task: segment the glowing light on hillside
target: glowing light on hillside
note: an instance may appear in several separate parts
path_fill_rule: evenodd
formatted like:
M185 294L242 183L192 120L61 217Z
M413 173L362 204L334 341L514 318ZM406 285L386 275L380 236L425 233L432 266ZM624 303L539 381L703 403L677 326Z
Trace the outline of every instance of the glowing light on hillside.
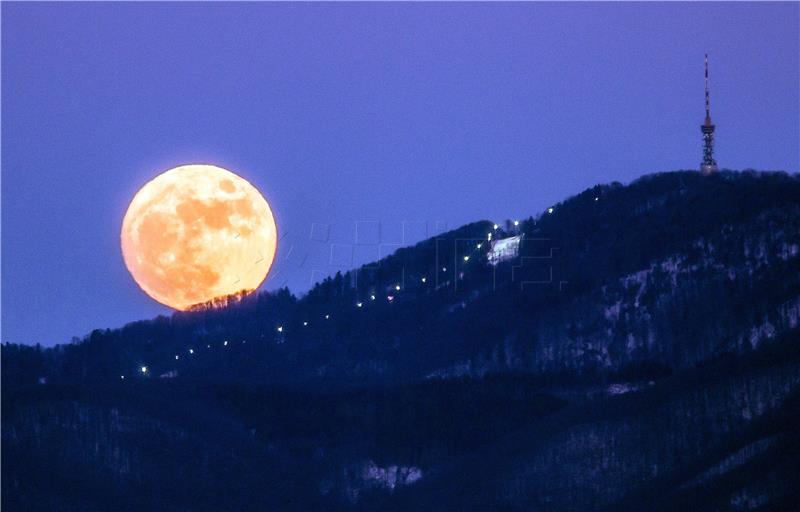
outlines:
M175 360L179 360L179 355L175 355Z
M496 230L500 227L496 224L494 224L493 227L494 230Z
M226 339L223 343L223 346L227 346L228 345L228 341Z
M426 283L426 277L422 277L421 280L422 283Z
M278 326L277 329L278 332L281 333L283 332L283 326Z
M327 313L325 316L325 319L329 319L330 317L329 313L328 315Z
M554 210L553 206L552 208L551 206L550 208L548 208L547 212L549 213L547 214L552 214Z
M514 226L519 226L519 222L520 221L516 220L513 222Z
M359 302L355 305L359 308L361 308L363 305L363 303L361 302Z
M468 256L464 256L463 259L465 262L469 261L470 257L467 255Z
M370 295L370 299L373 301L376 300L376 296L373 294L374 295Z
M401 288L399 284L397 284L396 286L395 284L395 289L396 291L400 291Z
M308 322L306 321L304 321L303 324L303 326L308 326Z
M190 348L189 351L190 356L192 354L194 354L194 350Z
M148 369L146 366L142 366L141 368L141 372L143 373L147 373Z

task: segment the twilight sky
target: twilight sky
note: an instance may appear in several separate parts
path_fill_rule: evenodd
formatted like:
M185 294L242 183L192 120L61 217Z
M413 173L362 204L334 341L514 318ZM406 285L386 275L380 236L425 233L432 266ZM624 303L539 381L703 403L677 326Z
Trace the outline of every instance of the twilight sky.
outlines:
M168 168L187 163L212 163L239 173L263 192L273 208L282 240L266 290L285 285L300 293L321 277L374 259L447 228L480 219L499 220L527 216L599 182L630 181L645 173L697 167L701 158L700 124L703 117L703 53L711 54L712 116L717 125L717 160L722 167L800 171L800 8L798 3L616 4L540 3L470 4L200 3L2 3L2 341L53 344L100 329L169 312L140 291L124 266L119 243L120 224L130 199L143 184Z

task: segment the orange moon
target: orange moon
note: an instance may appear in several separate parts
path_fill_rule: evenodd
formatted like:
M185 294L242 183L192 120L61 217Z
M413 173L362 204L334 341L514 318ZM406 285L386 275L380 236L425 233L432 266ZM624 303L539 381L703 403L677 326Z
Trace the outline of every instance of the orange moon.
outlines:
M225 169L210 165L185 165L168 170L143 186L133 198L124 217L121 232L121 245L125 264L137 284L153 299L172 308L183 310L218 297L256 289L266 277L274 260L277 243L277 229L269 204L256 188L243 178Z

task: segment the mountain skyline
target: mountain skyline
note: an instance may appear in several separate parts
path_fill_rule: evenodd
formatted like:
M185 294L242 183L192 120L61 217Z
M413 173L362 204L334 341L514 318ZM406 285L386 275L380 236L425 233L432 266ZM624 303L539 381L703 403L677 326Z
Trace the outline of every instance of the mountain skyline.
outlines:
M158 376L194 361L206 361L195 377L214 375L216 358L204 359L204 354L271 347L289 350L320 348L320 335L330 343L354 343L369 353L386 345L377 339L391 335L391 326L410 320L408 308L427 312L423 322L459 346L477 333L500 329L489 337L501 336L504 321L510 325L527 321L514 315L529 308L550 310L549 301L560 308L582 296L575 312L577 324L595 322L598 298L586 293L611 279L621 279L623 289L638 289L629 314L637 315L649 279L661 278L677 286L689 287L690 294L702 279L717 279L716 253L724 248L732 268L736 257L755 265L762 258L775 258L766 281L773 280L796 255L789 227L800 192L797 174L723 171L707 177L693 170L645 175L627 186L617 183L595 185L519 222L500 225L484 220L467 224L316 283L307 294L294 295L288 289L222 298L185 312L139 320L114 329L96 328L73 344L55 348L87 352L81 359L94 359L92 352L129 352L121 342L132 342L159 357L136 357L123 367L104 369L106 379ZM490 263L491 241L521 236L520 249L496 265ZM728 339L718 333L704 341L699 335L694 340L705 354L689 358L700 360L709 357L717 338ZM704 306L690 316L704 330L702 315L724 316L722 311L707 311ZM150 324L156 333L165 328L177 331L168 335L166 345L146 333ZM663 322L673 323L671 314L654 307L643 324L655 322L654 315L664 315ZM621 310L604 299L606 319L621 316ZM563 350L574 342L558 334L551 350ZM424 371L417 367L417 379L440 375L442 367ZM346 373L366 362L357 357L340 368ZM559 364L580 368L580 358L565 357ZM706 293L722 293L719 301L740 300L715 288ZM445 301L439 314L429 309L431 301ZM782 296L785 284L762 292ZM617 291L624 302L631 302L630 292ZM518 296L518 304L506 303L505 295ZM232 318L237 327L225 326L226 318ZM674 333L676 346L687 344ZM452 326L440 316L456 318ZM664 360L664 365L686 364ZM770 225L769 235L759 226ZM457 313L468 306L471 314ZM230 378L247 378L240 372ZM482 327L463 327L476 322ZM736 202L738 209L725 208ZM602 295L610 293L606 283Z
M507 229L485 221L471 223L395 253L380 262L325 280L301 298L284 291L253 294L226 304L132 323L115 330L94 330L77 343L47 349L2 344L3 500L7 508L30 510L398 510L625 511L718 510L795 510L800 500L796 462L800 449L795 425L800 417L800 239L800 177L784 173L720 172L705 177L696 170L646 175L630 184L595 185ZM502 237L519 232L528 241L517 255L491 266L483 241L490 232Z

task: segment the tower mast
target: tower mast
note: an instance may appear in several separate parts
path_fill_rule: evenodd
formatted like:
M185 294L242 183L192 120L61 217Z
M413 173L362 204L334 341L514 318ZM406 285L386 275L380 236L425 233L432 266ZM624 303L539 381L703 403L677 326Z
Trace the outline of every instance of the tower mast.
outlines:
M718 170L717 164L713 157L714 136L715 126L711 121L710 112L709 77L708 66L708 55L705 53L705 118L704 122L701 126L701 130L703 139L703 159L700 168L701 173L706 174L710 174Z

